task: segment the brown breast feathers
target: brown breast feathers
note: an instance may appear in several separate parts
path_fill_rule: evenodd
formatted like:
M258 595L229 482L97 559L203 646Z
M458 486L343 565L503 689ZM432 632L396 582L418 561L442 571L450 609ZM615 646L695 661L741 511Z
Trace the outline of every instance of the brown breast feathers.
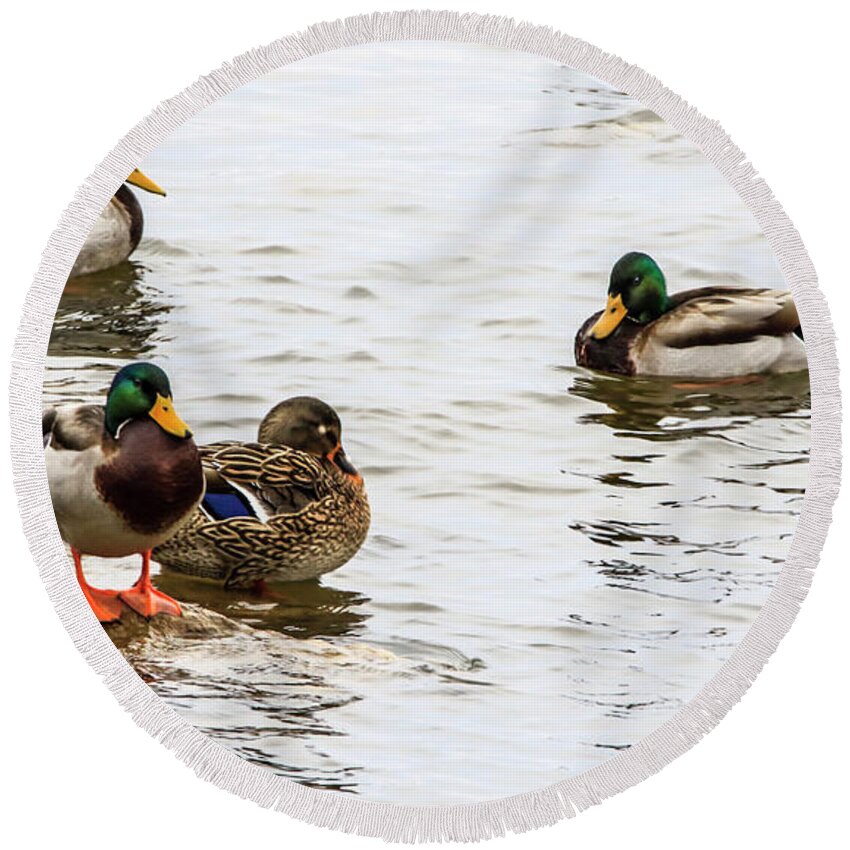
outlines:
M642 326L628 320L622 321L612 334L602 340L598 340L589 336L589 331L603 312L599 311L585 321L575 337L574 350L577 365L592 369L631 376L635 374L635 365L631 356L631 347Z
M163 531L180 520L196 507L203 493L203 476L198 449L192 439L181 439L167 434L151 420L132 420L120 428L118 440L104 446L108 459L95 470L95 484L102 498L114 507L134 530L142 534L155 534Z

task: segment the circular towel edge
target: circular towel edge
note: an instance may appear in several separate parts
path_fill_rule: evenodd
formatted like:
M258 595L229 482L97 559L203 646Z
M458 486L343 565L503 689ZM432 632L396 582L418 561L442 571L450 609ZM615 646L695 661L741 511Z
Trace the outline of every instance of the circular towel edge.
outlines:
M790 627L809 588L827 532L840 482L841 410L834 328L812 264L798 233L764 181L716 121L707 118L645 71L585 42L550 29L500 16L424 10L361 15L316 25L240 55L161 104L122 139L77 192L51 236L26 299L13 353L10 387L11 445L14 481L25 535L53 605L77 648L138 725L171 750L200 777L229 792L311 824L395 842L475 841L552 825L648 778L702 739L742 697ZM129 665L89 610L71 571L53 515L38 429L47 346L58 302L72 264L102 209L129 173L167 135L212 102L275 69L329 51L371 43L413 40L473 43L522 51L560 62L628 93L696 145L724 176L761 226L796 301L805 333L812 396L811 451L808 486L788 557L772 592L734 654L691 701L641 741L592 769L538 790L474 804L415 806L382 803L310 788L250 764L185 721L150 689Z

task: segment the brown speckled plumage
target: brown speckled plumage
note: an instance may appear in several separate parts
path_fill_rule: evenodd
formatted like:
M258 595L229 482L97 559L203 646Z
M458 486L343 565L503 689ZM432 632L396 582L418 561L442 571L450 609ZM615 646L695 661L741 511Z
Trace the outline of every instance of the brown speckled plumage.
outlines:
M358 551L366 537L370 522L370 509L362 481L345 474L332 461L286 447L254 443L219 443L200 447L209 493L237 489L249 499L257 515L215 520L199 509L180 531L154 551L154 558L170 570L223 581L229 587L247 587L263 580L293 581L315 578L346 563Z

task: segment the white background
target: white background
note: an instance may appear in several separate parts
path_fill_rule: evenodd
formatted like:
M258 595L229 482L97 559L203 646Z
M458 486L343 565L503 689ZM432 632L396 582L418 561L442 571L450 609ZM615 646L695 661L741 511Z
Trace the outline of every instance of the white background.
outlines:
M160 845L217 848L311 844L316 848L377 847L380 842L318 830L226 794L204 782L132 723L72 646L48 601L21 535L5 450L0 457L0 494L4 518L0 625L3 655L0 737L4 844L13 847L118 845L124 850ZM234 55L322 20L396 7L376 0L315 1L288 10L282 2L84 2L17 4L0 27L4 126L0 136L0 233L3 304L1 318L3 385L8 386L8 360L25 293L46 240L74 191L117 140L158 102ZM840 4L816 1L798 4L729 2L624 2L554 3L531 0L458 5L438 1L437 7L502 14L553 26L641 65L722 125L753 160L798 227L821 277L839 335L841 362L850 364L848 239L847 26L839 24ZM846 762L848 755L847 659L850 595L848 492L844 493L810 596L793 629L743 702L701 744L650 780L557 827L499 841L516 848L564 846L662 848L845 846ZM6 415L0 425L8 445Z

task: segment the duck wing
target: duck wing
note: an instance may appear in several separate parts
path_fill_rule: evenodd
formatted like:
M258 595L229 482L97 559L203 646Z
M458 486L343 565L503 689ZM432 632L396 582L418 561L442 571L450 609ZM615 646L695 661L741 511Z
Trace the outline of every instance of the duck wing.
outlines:
M103 435L105 415L105 407L96 405L81 405L70 407L49 407L43 411L42 422L43 443L45 448L49 446L57 450L76 451L84 451L100 443Z
M675 307L647 327L647 331L661 343L671 348L731 344L745 342L760 336L783 336L800 331L800 320L790 292L781 290L707 287L683 293L673 299Z
M220 520L243 516L264 520L274 515L296 513L329 493L329 477L320 460L308 454L293 449L254 443L218 443L201 447L201 456L207 487L201 509L210 519Z

